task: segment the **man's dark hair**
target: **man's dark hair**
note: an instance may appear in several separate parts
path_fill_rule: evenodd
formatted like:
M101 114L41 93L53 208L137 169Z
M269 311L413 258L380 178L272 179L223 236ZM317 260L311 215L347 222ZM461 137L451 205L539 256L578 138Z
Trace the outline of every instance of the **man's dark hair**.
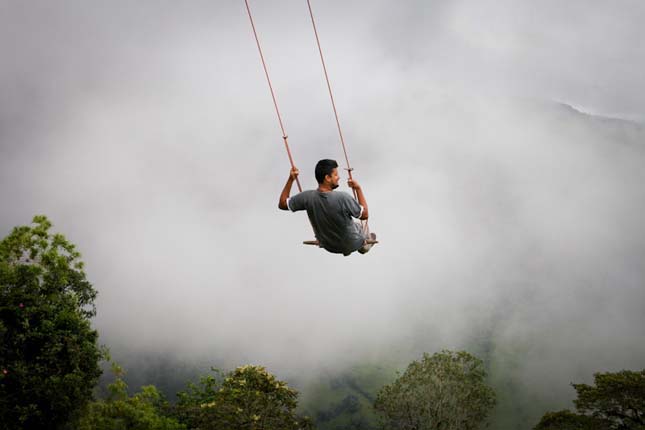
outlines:
M327 159L322 159L316 164L315 171L315 176L318 183L322 184L326 175L331 175L333 170L339 166L335 160Z

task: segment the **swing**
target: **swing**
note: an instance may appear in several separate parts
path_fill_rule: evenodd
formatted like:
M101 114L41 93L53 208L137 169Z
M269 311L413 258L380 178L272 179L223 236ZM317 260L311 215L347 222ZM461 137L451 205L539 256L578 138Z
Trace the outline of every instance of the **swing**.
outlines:
M344 170L348 170L349 179L352 180L352 169L350 166L346 148L330 83L324 59L312 10L310 0L307 0L308 9L321 61L326 82L329 93L333 111L335 118L342 147L347 166ZM248 0L244 0L254 35L273 102L276 112L286 150L292 169L296 169L288 142L288 137L285 131L273 88L271 83L266 64L252 16L249 5ZM319 240L304 240L303 245L310 245L321 246ZM366 239L365 244L375 244L379 241L371 239ZM296 182L299 192L303 191L298 177L296 177ZM367 220L361 221L363 227L367 228ZM353 189L354 198L358 200L357 192Z

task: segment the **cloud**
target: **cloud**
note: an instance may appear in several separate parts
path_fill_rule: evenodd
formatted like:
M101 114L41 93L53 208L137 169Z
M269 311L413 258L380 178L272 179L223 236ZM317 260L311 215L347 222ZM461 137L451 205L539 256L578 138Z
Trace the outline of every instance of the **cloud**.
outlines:
M382 241L368 255L344 258L299 244L312 236L305 217L277 211L277 199L289 167L242 3L111 2L100 6L71 1L50 5L6 1L0 8L0 49L5 67L0 70L0 224L5 231L43 212L83 251L91 280L100 293L96 326L113 350L166 351L188 356L217 356L238 364L244 357L280 369L330 367L365 357L396 355L407 361L422 351L466 346L482 333L493 340L501 363L515 350L524 358L512 376L536 384L538 397L596 370L637 367L645 355L642 339L645 237L639 215L644 211L643 82L636 74L645 64L636 44L643 38L642 17L645 8L637 1L618 6L518 2L313 3L352 162L370 203L371 226ZM312 167L318 158L342 157L306 10L289 2L251 2L297 164L307 187L314 186ZM548 369L556 376L541 380Z

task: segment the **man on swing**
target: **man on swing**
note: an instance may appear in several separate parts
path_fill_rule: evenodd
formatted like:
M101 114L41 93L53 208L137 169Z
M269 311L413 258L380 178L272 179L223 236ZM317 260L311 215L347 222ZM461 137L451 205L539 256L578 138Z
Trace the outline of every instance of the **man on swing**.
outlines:
M328 159L323 159L318 162L315 168L315 176L319 185L317 189L304 191L290 198L290 193L293 183L299 174L298 169L293 168L280 196L278 207L283 210L299 211L306 210L317 240L320 246L332 253L339 253L346 256L357 250L361 254L367 253L375 243L376 235L369 232L368 228L353 220L352 217L362 220L368 220L368 207L360 185L354 180L348 180L348 186L356 192L358 202L346 193L332 191L338 187L339 178L337 161Z

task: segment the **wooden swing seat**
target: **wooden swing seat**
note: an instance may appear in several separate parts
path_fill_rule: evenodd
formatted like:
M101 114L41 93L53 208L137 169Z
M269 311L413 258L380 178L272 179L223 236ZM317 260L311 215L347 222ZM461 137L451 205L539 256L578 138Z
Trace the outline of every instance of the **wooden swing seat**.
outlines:
M305 245L311 245L320 246L320 244L318 240L307 240L302 242ZM369 239L365 241L368 244L378 244L379 242L380 241Z

